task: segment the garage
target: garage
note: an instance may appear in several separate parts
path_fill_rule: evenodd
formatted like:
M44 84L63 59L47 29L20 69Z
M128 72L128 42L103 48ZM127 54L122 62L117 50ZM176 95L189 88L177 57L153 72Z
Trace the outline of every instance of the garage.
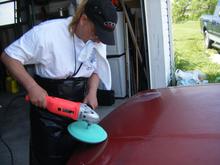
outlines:
M99 86L100 91L104 91L104 96L115 99L123 99L128 98L143 90L165 87L172 85L173 69L172 31L171 22L171 9L169 0L162 1L160 0L149 0L143 1L139 0L126 0L113 2L116 4L118 19L118 23L114 32L115 46L107 46L107 59L111 67L112 86L111 91L114 91L114 95L109 96L106 92L105 86L100 82ZM54 19L62 19L72 15L74 12L71 2L78 3L78 1L60 0L23 0L19 1L13 0L0 0L0 10L8 13L5 19L5 13L0 13L1 20L0 25L0 46L1 52L11 43L17 39L34 26L44 21ZM1 137L15 144L11 147L14 162L18 162L24 165L28 160L28 152L27 141L24 142L24 136L28 141L28 131L23 133L10 131L16 124L16 128L20 129L29 124L27 113L19 115L15 112L5 113L2 109L1 113L8 116L2 118L2 122L5 127L1 132L7 132ZM1 103L3 110L6 103L10 103L10 99L25 92L23 88L9 73L2 63L0 63L0 92L2 96ZM7 147L1 151L7 163L11 161L11 156L8 155ZM30 74L34 76L35 70L34 65L26 65L25 67ZM15 99L20 100L22 105L17 105L20 109L24 106L25 102L22 98ZM12 149L20 149L27 152L24 153L16 151ZM15 137L20 140L15 142ZM20 143L24 144L21 149ZM110 107L112 103L108 103Z

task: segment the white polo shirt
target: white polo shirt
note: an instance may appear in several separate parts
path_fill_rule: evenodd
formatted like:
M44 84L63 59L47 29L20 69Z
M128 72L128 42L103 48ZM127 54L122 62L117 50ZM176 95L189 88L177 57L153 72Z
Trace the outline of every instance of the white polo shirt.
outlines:
M78 73L73 77L90 77L92 73L97 73L102 81L105 85L106 89L111 89L111 73L110 69L109 64L106 58L106 45L102 43L96 43L90 40L86 44L79 38L76 35L72 36L68 30L68 26L73 17L71 17L64 19L60 19L50 20L42 23L34 27L23 35L23 36L14 42L5 49L6 54L15 59L19 60L23 65L30 64L35 64L36 74L42 77L54 79L64 79L73 76L78 69L81 63L83 63Z

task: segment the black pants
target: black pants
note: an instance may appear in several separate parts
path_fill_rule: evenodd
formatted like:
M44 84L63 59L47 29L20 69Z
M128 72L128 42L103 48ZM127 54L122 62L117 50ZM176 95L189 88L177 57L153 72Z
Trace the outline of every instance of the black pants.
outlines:
M33 159L41 165L47 165L51 164L56 165L64 165L68 159L74 146L77 142L67 131L67 127L73 120L60 116L51 113L45 109L41 109L37 107L32 105L31 110L30 116L31 122L31 164L34 164ZM47 91L49 95L66 99L76 101L82 101L85 95L87 83L87 78L79 78L64 80L54 80L42 78L41 79L38 75L35 80Z

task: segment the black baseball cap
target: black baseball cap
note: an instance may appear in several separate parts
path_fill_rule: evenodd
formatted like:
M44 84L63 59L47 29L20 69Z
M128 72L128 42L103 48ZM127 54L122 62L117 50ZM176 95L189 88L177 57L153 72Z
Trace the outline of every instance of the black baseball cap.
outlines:
M85 13L89 19L93 22L96 28L96 34L99 38L102 43L109 45L114 45L115 43L114 38L114 34L113 32L116 26L117 20L117 14L115 6L114 7L111 1L112 0L88 0L88 1L85 6Z

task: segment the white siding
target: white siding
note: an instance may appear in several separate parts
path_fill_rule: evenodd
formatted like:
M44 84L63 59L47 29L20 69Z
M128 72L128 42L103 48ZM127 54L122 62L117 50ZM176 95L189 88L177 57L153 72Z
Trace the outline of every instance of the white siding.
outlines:
M172 72L172 43L171 39L172 37L171 26L169 9L169 5L170 5L168 0L161 0L161 8L162 20L163 38L164 49L164 53L165 59L164 57L165 67L166 81L166 85L170 85L169 84L171 80Z
M170 41L172 40L171 36L170 35L170 16L168 4L170 3L166 3L170 0L146 0L145 3L146 22L148 41L149 58L150 78L150 83L151 88L159 88L168 86L169 83L171 78L171 59L172 55L171 46L172 46Z

